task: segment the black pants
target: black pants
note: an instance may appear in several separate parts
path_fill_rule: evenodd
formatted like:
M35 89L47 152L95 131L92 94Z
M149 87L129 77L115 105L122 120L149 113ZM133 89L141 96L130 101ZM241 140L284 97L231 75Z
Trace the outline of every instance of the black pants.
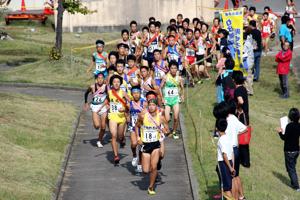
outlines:
M249 168L250 166L250 156L249 145L239 145L239 150L240 164L245 167Z
M297 159L299 155L299 152L297 151L293 152L285 152L285 161L286 169L291 180L291 184L294 189L299 189L298 177L297 174L296 169L296 165Z
M279 77L281 90L282 90L282 95L285 97L289 97L288 81L288 77L287 73L286 75L281 75L280 73Z

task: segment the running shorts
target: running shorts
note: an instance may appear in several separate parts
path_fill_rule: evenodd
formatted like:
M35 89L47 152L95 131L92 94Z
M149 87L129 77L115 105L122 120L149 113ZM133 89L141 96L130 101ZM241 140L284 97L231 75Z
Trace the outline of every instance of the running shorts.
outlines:
M151 154L155 149L159 149L160 147L160 142L158 141L154 142L146 143L143 143L141 150L142 154L143 153Z
M106 106L103 106L103 104L95 105L96 104L92 104L91 103L90 108L92 112L98 112L98 116L99 114L100 116L105 113L106 113L108 109L107 108ZM101 110L98 109L102 108L101 109Z

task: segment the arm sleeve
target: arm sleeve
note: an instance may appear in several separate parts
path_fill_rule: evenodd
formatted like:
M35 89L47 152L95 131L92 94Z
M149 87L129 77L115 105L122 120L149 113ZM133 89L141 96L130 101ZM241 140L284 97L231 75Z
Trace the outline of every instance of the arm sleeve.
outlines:
M287 52L286 53L286 54L281 57L281 59L283 62L287 62L291 60L292 58L292 54L290 50Z
M90 88L88 88L85 93L84 95L84 99L85 103L87 103L89 92L90 94Z

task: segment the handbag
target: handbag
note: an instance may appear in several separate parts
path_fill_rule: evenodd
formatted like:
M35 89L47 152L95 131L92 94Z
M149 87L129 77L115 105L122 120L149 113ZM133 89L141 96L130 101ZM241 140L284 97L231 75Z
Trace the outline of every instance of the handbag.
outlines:
M238 140L240 145L249 145L251 140L251 136L252 128L250 125L247 125L246 116L245 118L245 114L244 112L240 114L239 113L238 117L240 120L240 115L243 115L244 121L244 123L247 127L246 131L241 134L238 135Z

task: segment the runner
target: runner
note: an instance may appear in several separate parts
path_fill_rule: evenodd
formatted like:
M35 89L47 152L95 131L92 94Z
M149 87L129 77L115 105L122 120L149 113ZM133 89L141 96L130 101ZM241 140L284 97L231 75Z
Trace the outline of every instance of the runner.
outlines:
M159 99L162 96L158 87L155 83L155 82L149 72L149 68L146 66L141 66L140 70L141 74L141 91L142 89L141 97L145 99L146 99L146 96L147 92L152 91L159 95Z
M125 72L126 74L127 83L128 87L128 91L131 91L131 87L139 85L141 81L140 78L140 74L139 69L136 65L136 57L133 55L129 55L127 59L128 61L128 66Z
M168 67L168 63L164 60L161 57L161 51L159 50L154 50L154 61L152 65L153 75L153 77L157 86L160 86L162 78L166 75L169 70Z
M115 66L116 68L116 63L118 59L118 52L114 51L111 51L108 56L109 62L108 61L109 65L108 64L109 68L111 66Z
M249 9L249 13L247 17L248 24L249 23L251 22L249 21L256 20L254 21L258 22L258 15L256 13L256 7L250 7Z
M121 78L122 76L122 80L123 80L121 85L120 88L122 90L126 93L128 93L128 82L129 80L126 73L124 72L125 68L125 64L124 60L120 59L119 59L116 64L117 64L116 68L116 72L115 74L120 76Z
M137 26L137 22L135 21L131 21L130 24L130 32L129 37L130 35L131 52L132 54L136 55L136 49L139 45L141 38L141 33L138 31Z
M92 54L92 62L90 66L87 70L87 73L90 73L93 67L95 67L95 70L100 70L98 71L103 72L105 77L107 76L107 71L106 69L108 61L108 55L104 50L105 42L101 40L97 40L96 43L96 49L97 51Z
M169 35L168 38L168 44L170 44L166 47L165 48L163 53L162 56L167 59L169 63L173 60L177 62L179 66L179 71L182 71L183 69L182 64L182 60L181 60L183 56L181 52L185 50L182 50L180 45L175 43L175 37L173 35Z
M198 81L197 83L202 83L201 78L201 73L206 77L210 76L209 75L206 68L205 67L204 62L205 48L205 44L202 36L201 33L200 29L196 28L194 32L195 42L197 48L196 55L196 60L197 64L194 67L196 76Z
M187 36L185 43L185 61L190 67L192 77L190 81L190 84L193 88L195 84L194 81L194 79L197 78L197 73L195 67L195 65L191 65L196 61L196 56L195 51L196 53L197 49L194 38L193 37L193 30L191 29L187 29L186 32L186 38Z
M168 124L166 120L159 110L157 105L158 103L157 97L154 92L150 92L146 94L147 98L148 108L143 110L138 116L138 119L135 128L136 135L138 138L138 144L142 145L141 152L142 150L142 167L144 173L150 173L150 181L148 189L148 195L155 195L156 193L154 189L154 186L157 175L157 165L159 161L160 153L160 141L163 135L168 132ZM138 135L140 130L140 136ZM160 128L163 126L165 128Z
M129 31L127 29L123 29L121 32L121 36L122 38L120 42L121 43L128 45L129 49L129 54L131 54L131 47L130 49L131 45L129 35Z
M183 20L183 15L182 14L178 14L177 17L177 26L182 26Z
M118 154L118 149L117 140L118 138L121 146L125 139L124 134L125 127L126 121L125 113L127 109L126 100L125 95L126 97L126 93L122 90L120 88L122 81L123 83L123 78L118 75L114 75L110 78L110 82L111 90L108 91L109 104L110 106L108 117L109 121L109 127L112 137L112 141L111 141L113 153L114 153L114 163L115 165L119 164L120 158Z
M123 59L125 62L127 58L126 55L126 49L128 46L128 45L123 43L119 43L117 46L118 52L118 57L119 59Z
M149 36L149 28L146 26L142 28L142 38L139 46L140 46L141 51L142 49L142 57L141 62L142 66L148 66L147 55L147 46L143 45L146 44L147 41Z
M85 93L84 97L85 101L85 110L87 111L89 106L88 101L88 97L89 93L92 93L93 97L90 107L90 108L92 112L92 116L93 124L95 129L99 129L100 128L97 144L98 147L101 148L103 147L103 138L105 131L107 120L107 112L108 108L107 107L108 103L107 96L107 87L104 83L105 78L104 77L104 73L97 70L94 72L94 76L96 80L95 83L90 86Z
M146 60L144 60L144 64L146 64L150 67L151 66L153 61L154 61L154 56L153 52L155 49L159 49L159 35L156 31L156 29L155 22L150 22L149 25L149 33L147 39L143 45L144 47L148 47L147 48Z
M132 156L133 154L132 165L133 167L137 167L136 171L141 173L142 171L141 161L141 157L139 154L139 159L136 152L137 144L137 136L135 133L135 126L138 116L138 115L142 110L142 109L146 108L147 104L145 100L146 99L141 98L141 88L138 86L133 86L131 89L131 93L133 97L133 100L129 102L130 103L126 105L129 107L130 119L129 126L128 130L130 131L131 144Z
M170 68L170 72L163 79L161 84L161 88L163 88L163 101L165 105L165 117L168 123L170 120L170 113L172 108L173 110L173 115L174 119L172 133L174 139L179 139L179 137L177 134L177 129L179 121L179 113L180 109L179 102L183 102L184 100L184 87L183 85L184 81L178 73L177 74L178 68L178 63L175 61L171 61L169 64Z
M273 39L275 38L277 31L277 20L279 16L280 15L275 14L271 9L269 6L265 6L267 7L264 7L264 12L267 12L269 14L269 18L271 21L272 26L271 27L271 34L270 38Z
M218 62L218 59L219 61L221 55L220 54L220 44L219 46L220 40L218 32L221 28L220 22L220 18L216 18L218 17L214 18L213 23L213 27L212 25L211 31L212 35L213 35L216 42L216 50L214 54L217 62Z
M286 13L289 17L290 18L293 25L295 25L295 20L296 22L295 15L297 15L298 14L295 3L293 0L287 0Z
M214 38L211 33L208 32L209 25L205 23L203 23L202 26L202 37L204 38L205 42L205 59L206 57L204 64L205 62L205 66L207 69L211 67L212 65L212 59L211 54L215 51L216 43L215 39ZM207 70L207 76L208 75L207 79L210 79L210 76Z
M263 14L263 18L261 22L261 28L262 40L263 46L265 53L266 56L269 50L269 42L271 34L272 24L271 20L269 18L269 14L270 13L266 12L264 13Z

